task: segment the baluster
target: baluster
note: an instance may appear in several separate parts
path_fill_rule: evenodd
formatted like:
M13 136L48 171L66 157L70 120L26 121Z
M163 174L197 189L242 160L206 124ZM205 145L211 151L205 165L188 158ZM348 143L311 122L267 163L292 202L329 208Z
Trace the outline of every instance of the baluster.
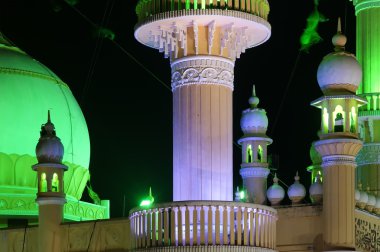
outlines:
M171 210L171 215L170 213L171 219L171 229L170 242L170 246L175 246L177 245L176 242L177 241L176 236L175 229L176 225L175 221L176 213L175 207L172 207Z
M143 211L142 214L142 247L145 248L146 246L146 235L147 237L146 230L146 213L147 215L146 211Z
M234 208L232 205L230 208L230 245L235 245L235 223L234 212Z
M146 213L147 218L146 233L147 231L146 239L147 237L146 242L146 246L149 247L151 246L151 236L153 232L152 227L151 229L151 225L152 219L151 221L152 215L152 214L151 210L147 210L147 215Z
M263 212L260 208L259 213L259 231L260 235L259 242L259 246L261 247L265 246L264 243L264 234L265 226L263 222Z
M263 229L264 237L263 241L264 243L264 247L268 247L268 228L267 215L267 211L263 210Z
M157 234L157 226L156 228L157 224L156 225L157 217L157 209L153 209L152 214L152 242L151 246L155 247L156 246Z
M246 12L249 12L250 14L251 10L251 0L246 0Z
M240 9L241 11L245 11L246 10L245 1L246 0L240 0Z
M254 222L254 213L252 208L251 208L249 213L250 225L250 246L254 246L254 236L255 232L253 231L255 231Z
M218 6L218 1L217 0L213 0L213 8L217 8Z
M198 237L198 221L197 219L198 215L197 206L194 206L193 209L193 239L192 244L193 246L198 245L199 245L199 240L197 239Z
M169 246L169 214L168 210L170 209L166 208L165 207L164 214L164 246Z
M215 243L216 245L220 245L220 208L218 205L215 210Z
M157 226L158 232L158 237L157 241L158 246L162 247L162 240L163 242L162 235L162 208L161 208L159 209L158 210L158 228Z
M185 211L185 244L186 246L190 245L190 217L189 208L190 207L186 206Z
M205 213L204 208L206 207L202 206L201 205L200 216L200 243L201 245L205 245Z
M244 244L246 247L249 243L248 242L248 235L249 231L248 224L248 208L246 207L244 208L243 217L243 226L244 230L243 228L244 240Z
M228 243L228 210L227 206L223 206L225 207L222 207L223 211L223 236L222 243L223 245L227 245Z
M233 1L235 0L227 0L228 5L228 9L233 9Z
M206 243L207 245L212 244L213 244L213 232L212 228L213 222L213 211L212 206L209 206L208 209L208 223L207 221L208 225L207 229L208 231L208 235Z
M142 246L143 232L143 214L141 211L139 214L139 248L143 247Z
M223 9L225 8L225 0L220 0L220 8Z
M177 246L183 246L183 236L182 229L183 231L182 220L182 207L178 207L177 224L178 222L178 242Z
M234 4L234 8L235 10L239 10L240 6L239 5L240 0L234 0ZM233 0L230 0L232 1L233 1Z
M259 235L260 227L259 229L260 225L259 227L260 223L260 219L259 221L260 214L258 209L255 209L254 220L255 218L255 246L260 246L260 239L259 241L260 237Z
M240 206L237 209L237 216L236 220L237 232L237 245L240 246L241 244L242 235L241 222L241 216L242 218L241 214L242 210Z

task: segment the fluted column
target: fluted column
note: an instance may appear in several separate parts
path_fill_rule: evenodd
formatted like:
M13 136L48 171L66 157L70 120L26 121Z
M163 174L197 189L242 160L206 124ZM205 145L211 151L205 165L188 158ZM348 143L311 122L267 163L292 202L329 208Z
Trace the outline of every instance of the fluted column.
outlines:
M355 248L355 230L354 217L355 201L354 197L355 185L355 171L356 165L355 158L362 146L362 141L355 139L336 139L319 140L315 144L316 150L322 155L323 181L323 216L324 226L323 239L328 250L338 250L344 248L352 249Z

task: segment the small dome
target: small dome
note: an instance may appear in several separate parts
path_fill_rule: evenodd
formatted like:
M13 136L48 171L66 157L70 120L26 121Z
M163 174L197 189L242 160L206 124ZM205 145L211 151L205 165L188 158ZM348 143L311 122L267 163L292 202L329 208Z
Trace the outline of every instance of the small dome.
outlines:
M268 119L265 110L257 108L257 106L259 103L259 99L256 95L255 88L255 86L253 86L253 93L252 97L249 98L249 102L251 106L251 108L247 109L242 112L242 116L240 122L242 131L246 134L265 134L267 130L268 126Z
M332 38L332 42L335 47L335 52L329 54L324 57L318 68L317 77L318 82L320 87L325 94L337 92L347 91L351 93L355 93L362 79L362 71L361 67L356 58L353 54L344 51L345 43L346 45L347 40L346 36L341 33L338 27L338 33Z
M48 119L47 123L41 126L40 138L36 147L36 153L37 159L39 163L61 163L63 158L64 153L64 149L63 145L60 140L56 135L55 128L53 123L51 123L50 116L50 112L48 112Z
M368 194L366 192L362 191L360 193L359 205L360 203L360 208L364 208L368 201Z
M376 204L376 197L373 195L372 194L368 194L368 198L367 205L371 206L375 206Z
M312 202L318 204L322 202L323 198L323 187L321 179L319 173L316 178L316 181L310 186L309 191L310 197Z
M360 192L357 188L355 191L355 201L358 202L359 202L360 198Z
M304 186L299 182L300 177L298 175L298 171L295 177L294 176L295 181L289 188L287 192L288 194L288 196L291 200L293 204L297 204L301 202L304 198L306 194L306 190Z
M278 183L279 180L278 179L276 173L275 176L273 180L273 185L268 188L267 193L267 197L269 201L270 201L272 206L280 204L280 203L283 199L285 195L285 191L284 190Z

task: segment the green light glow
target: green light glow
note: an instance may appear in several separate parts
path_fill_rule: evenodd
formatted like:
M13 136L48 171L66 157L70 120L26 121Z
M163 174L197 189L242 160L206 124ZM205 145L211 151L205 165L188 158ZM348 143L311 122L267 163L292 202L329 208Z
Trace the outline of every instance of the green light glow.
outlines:
M152 191L150 186L149 192L149 196L142 200L140 204L140 207L147 207L151 206L154 202L154 197L152 195Z
M327 111L327 108L323 108L323 119L322 128L323 126L322 131L324 133L328 133L328 119L329 115Z
M245 192L244 190L243 190L239 192L240 197L240 201L244 201L245 199L245 195L246 197Z
M313 11L307 19L307 25L305 29L300 38L301 47L300 51L309 51L310 47L315 44L316 44L321 41L321 37L319 35L317 31L318 25L320 22L324 22L328 20L318 11L318 6L319 2L318 0L314 0L314 9Z

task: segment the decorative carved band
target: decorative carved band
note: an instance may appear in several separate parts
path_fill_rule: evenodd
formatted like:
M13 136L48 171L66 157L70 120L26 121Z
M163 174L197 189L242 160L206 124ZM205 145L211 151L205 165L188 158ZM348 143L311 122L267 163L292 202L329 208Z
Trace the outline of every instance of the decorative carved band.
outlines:
M172 72L172 92L178 87L186 85L196 85L205 84L218 85L225 86L233 90L234 70L234 63L227 59L219 57L207 56L196 56L183 58L181 60L175 61L171 64Z
M373 8L380 7L380 1L373 0L367 1L360 1L360 3L357 2L359 2L358 0L354 0L355 10L355 14L358 15L360 11Z
M362 149L359 153L356 159L358 165L376 164L380 164L380 144L378 143L375 143L371 144L365 144Z
M265 168L262 168L257 167L253 168L244 168L240 169L240 174L244 180L246 178L256 177L263 178L267 178L267 177L269 173L269 169Z
M356 166L355 158L354 156L344 155L333 155L329 156L326 156L322 157L323 162L322 165L323 168L331 166L342 165Z

